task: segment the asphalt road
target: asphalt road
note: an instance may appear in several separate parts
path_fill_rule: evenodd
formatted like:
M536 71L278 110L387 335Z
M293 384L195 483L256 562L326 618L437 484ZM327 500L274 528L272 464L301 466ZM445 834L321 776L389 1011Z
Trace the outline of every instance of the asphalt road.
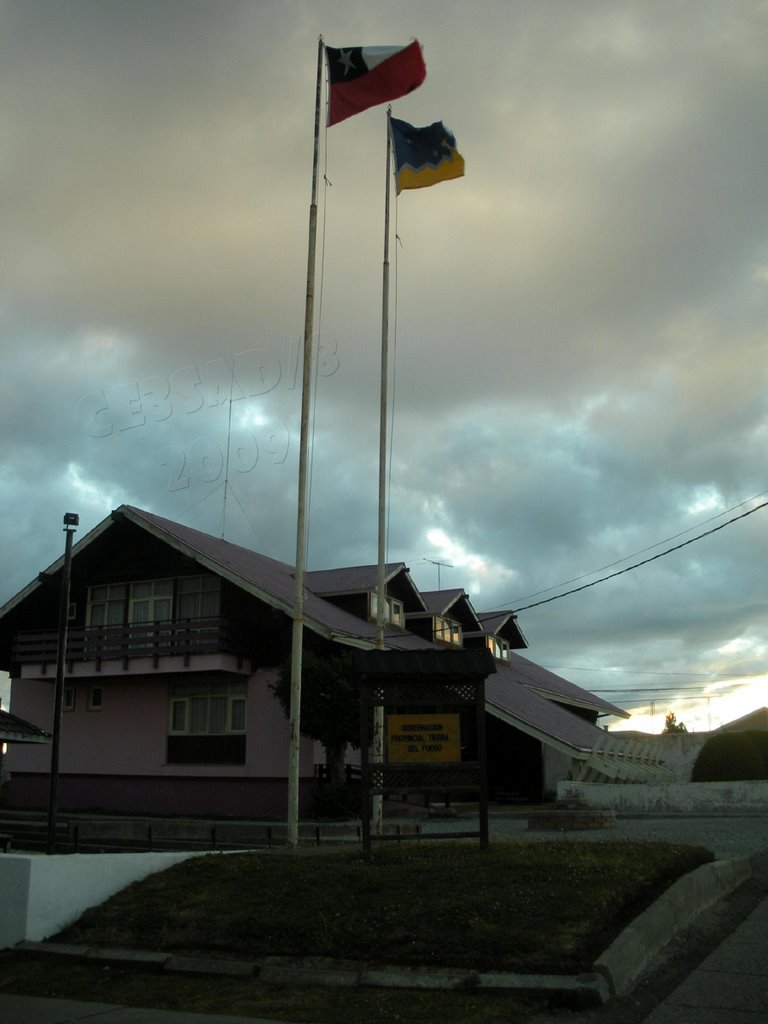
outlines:
M758 815L732 814L719 814L707 817L678 815L665 817L650 815L617 818L616 827L562 832L544 831L528 827L528 818L524 811L497 811L490 816L489 827L491 839L510 839L534 842L561 839L572 841L613 841L618 840L687 843L703 846L712 851L717 859L730 859L768 851L768 807L765 814ZM432 833L478 829L478 817L460 809L456 818L442 819L427 819L421 822L423 833Z

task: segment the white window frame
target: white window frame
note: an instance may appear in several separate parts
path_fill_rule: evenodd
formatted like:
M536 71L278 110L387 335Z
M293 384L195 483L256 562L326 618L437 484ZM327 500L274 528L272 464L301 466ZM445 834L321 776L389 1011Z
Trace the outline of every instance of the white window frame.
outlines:
M489 650L496 659L505 662L509 662L510 658L510 644L504 639L491 634L486 637L486 644Z
M89 587L88 592L86 622L87 626L95 626L101 628L118 627L124 625L129 593L129 585L125 583L113 583L111 584L101 584ZM106 610L110 604L115 606L122 605L122 613L119 622L111 623L107 621L100 623L93 623L94 608L103 606ZM106 589L106 598L96 599L95 592ZM109 618L107 613L104 620Z
M104 696L103 687L99 685L91 685L88 690L88 694L87 709L90 711L99 711L103 710L104 702Z
M247 720L247 687L245 682L213 682L206 684L185 681L171 684L169 694L168 736L242 735L246 732ZM192 700L226 697L225 730L209 731L211 729L192 731ZM176 722L176 711L183 711L183 723L179 726ZM210 705L206 714L210 722Z
M157 621L184 621L188 619L216 617L220 615L221 599L221 579L214 574L208 573L189 577L165 577L117 583L100 584L89 587L86 614L86 626L111 627L115 628L128 624L153 623ZM191 595L197 596L197 615L181 617L179 610L182 600ZM206 595L217 594L215 601L215 610L205 616L198 613ZM137 623L134 610L137 603L148 601L150 606L148 618ZM170 615L157 618L154 605L165 601L170 601ZM110 605L121 609L120 622L108 622ZM103 608L103 622L93 623L95 607ZM136 591L148 587L152 588L149 594L139 595ZM197 584L196 589L183 590L193 581ZM106 592L97 601L95 594L99 591Z
M176 592L173 611L174 621L184 621L202 618L211 618L218 617L221 612L221 578L211 573L187 577L179 577L176 582ZM185 598L195 597L196 615L184 615L181 610L181 606ZM215 608L206 614L201 614L201 608L207 595L215 594ZM197 584L193 588L191 584Z
M433 639L435 642L457 647L463 647L463 633L461 625L458 621L450 619L444 616L433 616Z
M385 624L403 629L405 625L405 616L404 603L399 599L387 596L385 600L385 611L384 618ZM378 594L374 591L369 592L369 621L377 622L377 616Z
M159 621L172 621L174 610L174 593L175 587L173 578L159 578L131 582L129 587L128 608L128 623L138 625L153 623ZM136 619L135 612L136 605L144 601L149 602L150 613L146 619ZM155 614L156 608L161 602L168 602L168 615L162 616ZM137 590L143 587L151 587L151 593L142 595L137 594Z

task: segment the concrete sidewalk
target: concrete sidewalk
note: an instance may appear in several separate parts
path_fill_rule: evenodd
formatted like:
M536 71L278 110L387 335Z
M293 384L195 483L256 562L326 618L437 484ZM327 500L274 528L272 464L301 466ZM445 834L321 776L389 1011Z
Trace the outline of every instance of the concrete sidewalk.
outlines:
M645 1020L642 1024L724 1024L761 1024L768 1019L768 900L764 900L677 988Z
M86 1021L90 1024L285 1024L285 1020L281 1022L249 1017L213 1015L149 1009L138 1009L107 1004L12 995L0 993L0 1019L7 1024L75 1024Z

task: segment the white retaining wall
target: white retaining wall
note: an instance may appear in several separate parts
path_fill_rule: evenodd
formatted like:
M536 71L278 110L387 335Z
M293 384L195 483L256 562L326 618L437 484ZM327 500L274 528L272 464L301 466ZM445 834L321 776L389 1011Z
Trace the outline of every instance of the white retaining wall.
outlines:
M611 784L564 781L557 783L557 799L582 799L591 807L612 809L618 812L701 813L724 811L748 811L768 813L768 781L748 781L652 784Z
M41 941L54 935L73 922L88 908L99 904L131 883L199 853L191 852L152 853L86 854L61 855L0 854L0 949L11 947L21 940Z

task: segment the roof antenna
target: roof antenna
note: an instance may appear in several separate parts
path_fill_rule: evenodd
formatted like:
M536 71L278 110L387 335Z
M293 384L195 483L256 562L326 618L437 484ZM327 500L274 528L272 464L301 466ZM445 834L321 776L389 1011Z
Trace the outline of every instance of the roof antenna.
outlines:
M229 470L231 447L232 421L232 412L233 394L235 370L235 361L233 357L230 387L230 393L228 405L227 440L227 447L224 471L224 483L221 540L225 539L226 531L227 503L229 486Z
M452 563L443 562L425 557L423 560L437 567L437 589L441 590L440 572L441 566L450 568L454 567Z

